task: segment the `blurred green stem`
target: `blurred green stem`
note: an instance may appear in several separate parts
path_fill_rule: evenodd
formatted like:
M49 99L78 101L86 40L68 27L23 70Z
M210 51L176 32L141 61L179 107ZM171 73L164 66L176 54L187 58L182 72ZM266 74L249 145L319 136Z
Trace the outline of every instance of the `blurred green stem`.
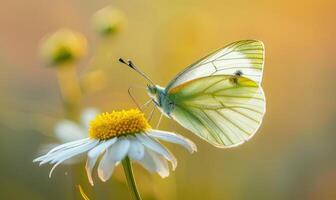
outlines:
M77 75L76 67L74 65L68 64L69 65L65 65L57 66L57 76L62 97L67 117L72 120L77 121L79 117L79 102L82 94Z
M105 70L110 68L113 61L111 56L113 53L113 46L114 48L113 42L113 38L103 38L100 42L97 47L94 55L89 65L88 70L90 71L101 70Z
M122 162L122 163L128 184L133 200L141 200L141 198L136 185L135 179L133 173L132 166L129 158L127 156Z

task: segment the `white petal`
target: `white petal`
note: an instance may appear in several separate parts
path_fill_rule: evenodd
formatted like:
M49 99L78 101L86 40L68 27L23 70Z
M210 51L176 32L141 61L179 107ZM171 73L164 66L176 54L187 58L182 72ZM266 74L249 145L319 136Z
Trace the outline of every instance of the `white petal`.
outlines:
M154 160L150 154L148 153L149 149L145 149L144 151L144 155L142 159L137 162L142 165L144 168L152 173L157 171L156 168L157 170L156 164Z
M90 138L86 138L86 139L79 140L71 142L70 142L57 146L49 151L48 153L35 159L33 162L38 162L46 160L51 160L49 159L58 154L72 148L83 145L89 142L90 142Z
M68 142L76 140L85 138L87 135L85 131L75 123L71 121L67 120L64 120L60 122L55 126L54 131L57 138L62 142Z
M134 138L136 137L131 136L129 137L128 138L130 142L130 146L129 148L128 155L129 157L134 160L138 160L142 159L142 158L144 155L144 146L136 139Z
M197 151L197 147L196 146L192 141L187 138L177 134L170 132L158 130L152 130L152 131L148 133L148 135L156 138L162 140L173 143L178 144L182 146L187 149L190 153Z
M148 136L144 134L136 134L136 136L142 143L143 144L148 148L162 155L163 156L172 163L173 170L175 170L175 169L177 165L177 161L173 154L161 144L157 141L155 139L151 138Z
M38 151L38 154L47 154L49 150L54 148L60 145L61 144L44 144L46 145L41 145L41 146ZM71 165L79 162L84 159L82 159L79 155L79 157L77 157L73 159L64 161L62 164L69 165ZM36 160L33 161L36 162Z
M96 118L95 117L101 112L98 109L94 108L88 108L84 110L81 115L81 122L85 128L88 128L90 124L91 119L92 120Z
M86 168L87 175L90 183L92 184L90 185L94 185L93 182L92 175L92 171L99 156L107 149L113 144L117 141L117 138L114 138L106 141L104 141L99 144L94 148L88 152L88 156L85 168Z
M54 148L59 146L59 144L43 144L43 146L42 144L38 150L38 153L36 154L41 155L43 156L40 156L33 160L33 162L37 162L41 161L50 150L50 149L54 149Z
M87 151L91 149L97 145L99 141L93 140L90 141L82 145L67 149L63 151L58 152L50 156L42 161L41 164L48 162L51 164L53 164L61 160L65 160L69 158L71 158Z
M164 178L168 177L170 172L169 173L169 168L167 160L162 156L161 156L158 154L154 152L150 152L155 161L157 165L157 170L156 172L163 178Z
M59 151L51 155L50 155L43 160L40 164L42 165L46 163L54 164L60 160L61 160L65 157L72 155L71 157L77 156L83 152L84 152L83 149L87 149L87 150L91 149L87 147L93 146L90 148L92 148L96 145L91 145L94 144L92 143L97 144L96 141L93 140L79 146L75 146L71 148L69 148L65 150Z
M107 150L99 164L98 169L98 175L101 180L105 182L106 181L110 178L113 172L115 165L119 163L127 154L129 147L130 143L127 139L121 138L123 139L118 139L118 141L116 142Z
M60 164L66 160L73 157L85 152L91 149L98 144L98 141L94 140L89 141L91 142L85 144L81 146L74 147L73 149L69 149L64 152L60 152L57 156L56 154L52 161L49 162L51 163L55 163L51 170L49 174L49 177L51 177L53 170Z
M78 140L77 140L70 142L65 143L54 148L48 152L48 154L55 153L55 152L63 150L69 148L76 146L82 145L83 144L91 140L90 138L86 138Z
M156 172L163 178L169 176L169 169L168 164L164 157L157 153L151 150L147 149L145 149L145 153L143 158L137 162L140 164L146 169L151 172L151 173Z
M57 162L65 156L70 155L70 154L74 156L81 154L76 152L81 152L82 149L88 145L92 144L91 143L90 141L86 143L81 145L72 147L61 151L56 152L50 155L49 155L40 162L40 165L47 163L53 164Z

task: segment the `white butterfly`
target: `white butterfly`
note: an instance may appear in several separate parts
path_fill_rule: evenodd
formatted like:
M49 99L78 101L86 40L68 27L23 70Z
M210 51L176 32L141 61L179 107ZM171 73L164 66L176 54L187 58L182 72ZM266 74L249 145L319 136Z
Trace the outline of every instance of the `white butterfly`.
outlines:
M165 88L156 85L145 75L130 61L126 62L121 59L119 60L134 69L146 78L150 83L147 88L149 96L164 115L176 121L184 127L213 145L221 148L238 146L251 138L256 132L260 126L266 110L266 105L264 93L261 85L264 62L264 46L261 41L251 40L242 40L228 45L201 59L188 67L171 80Z

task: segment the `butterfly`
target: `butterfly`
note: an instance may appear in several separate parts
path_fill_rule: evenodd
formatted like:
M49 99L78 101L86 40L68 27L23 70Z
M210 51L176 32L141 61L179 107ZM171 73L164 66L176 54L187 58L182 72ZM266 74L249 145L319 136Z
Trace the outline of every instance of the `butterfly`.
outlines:
M176 121L185 128L216 147L223 148L235 147L249 140L257 131L262 123L263 117L266 111L266 102L264 93L261 85L263 72L265 52L264 45L261 41L253 40L242 40L230 44L216 51L192 64L174 77L165 88L154 84L153 82L130 61L126 62L120 58L119 61L126 64L147 79L150 84L147 87L148 94L154 103L164 115Z

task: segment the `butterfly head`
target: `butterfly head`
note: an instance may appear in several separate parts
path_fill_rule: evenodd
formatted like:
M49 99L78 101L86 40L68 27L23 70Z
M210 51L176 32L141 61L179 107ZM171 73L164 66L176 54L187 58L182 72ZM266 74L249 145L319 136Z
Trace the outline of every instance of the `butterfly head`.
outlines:
M147 85L147 92L149 96L153 99L156 99L157 97L158 92L158 88L156 86L152 85Z
M157 85L152 85L148 84L147 87L147 92L148 94L158 106L161 106L162 98L164 98L166 96L165 93L165 89Z

